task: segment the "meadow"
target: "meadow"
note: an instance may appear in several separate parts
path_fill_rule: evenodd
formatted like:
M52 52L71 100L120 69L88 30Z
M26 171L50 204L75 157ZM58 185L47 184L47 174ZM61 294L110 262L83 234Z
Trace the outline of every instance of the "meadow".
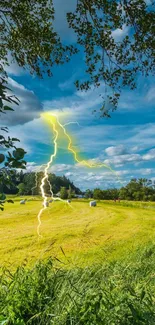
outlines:
M155 223L154 204L134 202L98 202L96 207L90 209L88 200L73 200L71 207L61 202L52 203L44 212L42 216L42 224L40 228L40 238L37 233L37 215L42 206L40 197L31 198L25 205L20 205L20 197L14 197L14 204L6 204L4 212L1 212L0 228L1 244L0 257L1 261L0 276L0 325L112 325L155 325L155 319L155 243L154 238Z
M14 269L24 262L28 265L33 265L37 261L51 256L55 261L65 266L85 266L90 264L103 262L107 260L111 261L121 259L131 252L143 247L154 239L155 233L155 203L125 202L116 203L105 201L98 201L97 207L89 207L89 200L73 200L71 206L59 201L51 203L49 207L44 211L41 217L40 237L38 236L37 231L38 222L37 217L38 213L42 207L42 202L40 197L26 197L30 200L24 205L20 205L21 197L14 197L14 204L9 203L5 205L5 210L0 213L0 236L1 240L0 251L0 263Z

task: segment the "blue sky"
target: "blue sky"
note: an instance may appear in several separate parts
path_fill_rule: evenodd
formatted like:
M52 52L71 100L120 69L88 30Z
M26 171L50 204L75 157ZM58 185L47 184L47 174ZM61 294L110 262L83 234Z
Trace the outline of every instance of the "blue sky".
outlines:
M59 143L58 156L49 170L59 175L65 175L70 178L73 182L83 190L89 188L93 188L97 187L104 188L124 185L133 177L145 177L155 180L155 104L155 88L152 77L146 78L141 77L137 78L137 88L134 92L127 89L123 89L117 112L113 112L110 119L100 118L98 113L93 115L93 111L99 109L102 103L100 95L104 90L104 83L98 91L92 88L89 92L85 93L76 90L73 82L77 79L82 79L84 76L84 61L83 52L73 57L70 63L63 66L54 68L52 78L45 77L43 80L30 76L28 72L21 69L14 63L7 68L9 76L9 85L20 100L20 107L15 108L15 112L7 114L3 119L3 124L9 126L11 136L18 137L21 141L21 145L27 152L26 158L28 162L27 166L27 170L38 170L42 169L42 164L46 164L50 156L53 152L53 136L52 129L49 129L46 124L40 116L43 111L51 111L58 114L59 118L62 123L77 121L80 125L74 124L65 127L71 136L73 136L73 143L75 148L82 157L86 159L92 159L96 162L103 162L112 168L116 172L112 173L109 168L89 169L84 167L76 163L71 155L63 144ZM74 1L68 0L65 4L61 0L57 0L56 5L56 19L55 26L64 41L68 39L75 42L75 36L67 27L64 19L65 13L71 5L74 7ZM116 38L122 38L128 31L125 25L123 30L116 30L114 34ZM61 13L57 12L61 5Z

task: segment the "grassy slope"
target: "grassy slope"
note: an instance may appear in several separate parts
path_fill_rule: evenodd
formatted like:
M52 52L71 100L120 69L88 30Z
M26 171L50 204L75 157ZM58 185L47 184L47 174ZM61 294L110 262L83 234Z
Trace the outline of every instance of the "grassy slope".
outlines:
M67 263L68 258L73 265L81 265L108 259L117 259L122 257L139 246L143 246L147 242L154 239L155 217L154 210L123 206L118 204L99 202L97 208L90 208L88 202L76 201L72 201L72 208L60 202L52 203L48 209L43 213L41 231L42 238L38 238L37 233L37 215L42 205L39 199L27 202L25 206L19 204L19 197L14 204L6 204L4 212L0 212L0 236L1 240L0 255L0 264L6 264L11 263L14 267L22 263L26 257L29 263L48 256L55 256ZM66 255L66 258L60 248L61 246Z

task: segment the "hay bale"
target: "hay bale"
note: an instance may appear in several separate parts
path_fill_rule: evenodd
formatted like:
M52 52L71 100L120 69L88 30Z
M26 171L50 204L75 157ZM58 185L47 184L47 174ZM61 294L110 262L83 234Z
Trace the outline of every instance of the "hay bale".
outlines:
M90 207L94 207L98 205L97 204L96 201L90 201L89 203Z
M25 200L21 200L20 203L21 204L25 204L26 200L25 198Z

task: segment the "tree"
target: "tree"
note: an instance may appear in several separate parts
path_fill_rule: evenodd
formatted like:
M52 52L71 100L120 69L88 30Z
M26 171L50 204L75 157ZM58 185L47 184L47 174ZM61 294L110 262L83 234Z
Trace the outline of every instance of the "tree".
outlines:
M20 183L18 186L18 190L19 190L18 194L20 195L24 195L25 193L25 184L24 183Z
M101 190L97 188L95 190L94 188L93 194L93 198L96 199L100 200L103 199L103 195L102 190Z
M132 179L126 186L121 188L120 190L120 194L119 195L121 199L129 200L142 201L146 201L150 200L154 201L154 191L155 193L153 186L152 181L144 178L139 178L141 179Z
M6 127L0 127L0 132L1 130L2 134L0 134L0 148L2 152L1 154L0 152L0 164L2 164L2 168L0 170L0 208L1 210L5 209L3 207L6 200L6 197L3 192L3 188L12 184L10 175L11 177L10 169L19 168L25 168L26 163L27 162L23 159L26 152L21 148L17 148L15 144L15 143L20 141L16 138L11 138L10 136L6 137L6 133L8 133L8 128ZM6 85L5 79L1 78L0 87L0 114L3 114L14 109L10 107L10 104L15 103L13 104L18 104L18 99L14 96L8 95L7 92L9 90ZM7 148L8 149L12 150L11 151L6 152ZM9 202L13 202L10 199Z
M72 197L72 193L73 195L72 190L72 189L70 185L69 186L68 195L68 199L71 199Z
M150 3L144 0L115 0L111 1L107 0L78 0L75 12L67 14L69 25L74 30L77 35L77 43L84 48L86 66L87 66L88 79L81 83L77 80L76 84L77 88L83 90L88 90L93 86L98 87L102 85L104 93L102 93L103 101L103 105L101 109L102 116L110 116L110 111L116 109L122 88L127 86L131 89L136 88L136 77L139 75L147 76L155 73L154 40L155 5L153 0ZM122 31L126 29L128 31L122 39L115 39L115 31ZM108 100L106 100L106 93L108 93Z
M65 187L61 187L60 194L60 198L64 200L66 200L68 197L68 193L66 188Z
M85 192L85 198L92 198L93 196L93 191L89 189L88 188Z
M9 66L9 57L17 62L19 66L28 69L32 74L35 73L39 76L42 77L45 72L51 75L51 68L55 64L61 64L69 60L70 56L78 51L72 46L66 46L62 45L59 35L55 31L53 26L54 16L54 8L52 0L33 0L29 1L25 0L21 1L17 0L5 0L1 2L0 15L1 42L0 57L1 66L8 64Z
M102 116L110 116L110 110L114 110L117 106L122 88L128 86L133 90L136 86L136 76L141 74L147 76L154 73L155 60L154 57L154 21L155 17L154 8L154 1L136 0L115 0L111 1L107 0L77 0L76 8L74 12L68 12L66 17L69 27L73 29L77 36L77 46L69 44L64 45L54 28L54 9L53 0L35 0L29 1L25 0L21 1L17 0L5 0L1 2L0 15L1 42L0 57L0 61L3 66L9 63L8 57L11 55L12 60L15 60L19 66L25 68L41 77L46 73L51 76L54 64L62 64L69 61L72 55L78 52L81 48L85 55L86 71L88 75L88 79L81 83L77 80L76 85L78 89L87 90L94 86L98 87L103 85L103 105L101 109ZM125 30L129 31L119 40L115 38L115 30L120 32ZM105 98L108 93L108 100Z

